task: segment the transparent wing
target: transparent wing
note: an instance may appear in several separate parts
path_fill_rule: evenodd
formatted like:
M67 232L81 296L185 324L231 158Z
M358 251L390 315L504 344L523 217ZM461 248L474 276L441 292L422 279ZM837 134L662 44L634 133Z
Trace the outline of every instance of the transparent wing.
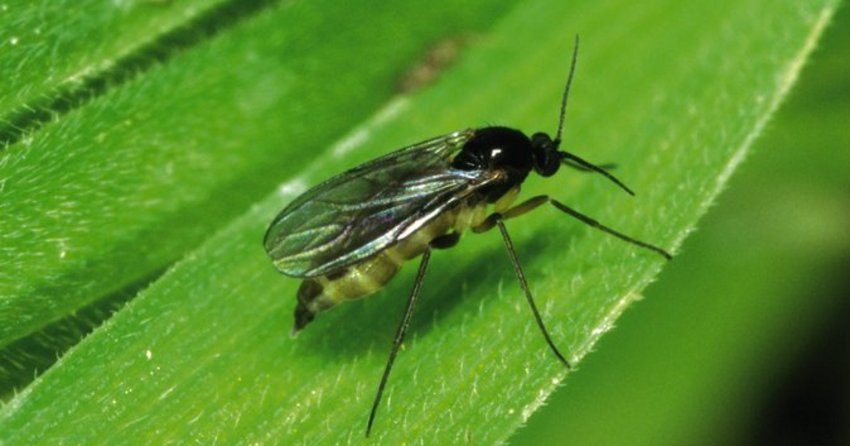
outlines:
M306 192L290 204L274 219L265 236L264 245L278 270L287 275L298 277L311 277L328 274L366 258L394 242L406 228L424 224L439 213L493 178L493 174L485 171L463 171L450 168L450 159L474 133L469 129L429 140L383 156L334 177Z

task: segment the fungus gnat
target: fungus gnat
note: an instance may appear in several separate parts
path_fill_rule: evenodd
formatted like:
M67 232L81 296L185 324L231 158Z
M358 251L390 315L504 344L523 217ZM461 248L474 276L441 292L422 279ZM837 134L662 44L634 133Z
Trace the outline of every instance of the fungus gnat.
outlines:
M369 435L390 372L409 325L432 250L449 248L457 244L464 230L480 233L498 227L519 282L536 322L553 353L569 369L570 364L553 343L536 306L504 223L547 203L584 223L634 245L653 251L669 260L672 256L663 249L618 232L546 195L539 195L513 205L522 183L532 170L545 178L556 174L562 164L579 170L601 174L631 195L632 191L605 169L559 149L565 118L568 96L576 65L579 41L576 35L571 65L562 97L556 138L540 131L529 137L515 129L496 126L462 130L430 139L382 156L327 180L298 197L278 214L265 234L264 245L276 268L283 274L303 280L298 291L293 333L300 331L320 313L343 301L363 297L378 290L395 276L403 262L421 256L417 274L370 411L366 431Z

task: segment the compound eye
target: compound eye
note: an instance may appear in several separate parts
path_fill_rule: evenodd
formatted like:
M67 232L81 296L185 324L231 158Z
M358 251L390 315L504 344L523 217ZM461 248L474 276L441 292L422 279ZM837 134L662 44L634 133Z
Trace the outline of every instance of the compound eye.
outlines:
M560 165L561 158L558 152L556 143L546 133L536 133L531 137L534 164L534 168L537 173L545 177L550 176L556 173Z
M547 133L538 132L532 135L531 140L532 146L537 150L541 150L547 152L552 152L558 150L554 142Z

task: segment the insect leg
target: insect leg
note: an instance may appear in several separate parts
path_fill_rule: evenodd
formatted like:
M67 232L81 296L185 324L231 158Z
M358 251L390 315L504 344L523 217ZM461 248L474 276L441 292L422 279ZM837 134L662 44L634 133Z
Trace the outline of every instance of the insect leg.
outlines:
M478 233L485 232L492 228L501 220L505 220L522 215L532 210L549 201L549 197L545 195L538 195L527 200L501 213L495 213L490 215L476 227L472 228L473 232Z
M496 223L499 228L519 282L522 289L526 297L536 321L546 341L554 353L563 364L569 369L571 365L560 352L552 340L545 326L534 301L518 259L512 242L508 234L506 227L501 219L497 219Z
M484 232L494 227L499 221L513 218L526 213L534 209L547 202L551 203L554 207L586 224L616 237L631 244L656 252L668 260L672 260L672 255L663 249L654 245L638 240L613 229L588 216L581 213L546 195L538 195L527 200L511 208L504 212L491 214L480 224L471 230L476 233Z
M394 339L392 347L371 409L366 430L366 437L368 437L386 384L396 356L405 336L407 330L413 313L414 305L420 291L430 257L431 252L430 247L423 252L418 272L401 321Z
M645 242L636 239L619 232L602 224L596 220L581 213L549 197L548 200L554 207L586 224L616 237L631 244L653 251L664 257L668 260L672 260L672 255L663 249Z

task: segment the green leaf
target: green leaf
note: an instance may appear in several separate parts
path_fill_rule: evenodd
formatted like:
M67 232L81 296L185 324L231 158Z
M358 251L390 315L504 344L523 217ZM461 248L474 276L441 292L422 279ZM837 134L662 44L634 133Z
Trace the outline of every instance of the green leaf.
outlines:
M471 11L453 14L435 26L420 23L400 33L400 23L432 22L454 8L414 7L392 8L363 1L344 10L328 6L333 2L276 5L264 0L223 4L203 10L174 5L128 4L126 11L104 2L84 6L80 13L92 16L93 23L76 29L57 18L37 36L23 33L56 14L52 6L33 4L9 7L7 13L30 20L9 33L17 42L3 67L16 66L38 73L13 105L7 105L0 118L12 142L0 155L0 232L3 236L0 277L0 347L31 335L45 326L107 296L132 293L272 190L281 179L295 173L353 124L364 119L393 95L400 68L412 63L421 49L440 37L480 28L502 9L498 6L481 15ZM89 28L116 22L116 41L134 41L123 46L113 43L92 45L92 53L78 54L93 37ZM54 68L53 53L68 55ZM56 122L42 127L45 112ZM159 15L183 17L174 24ZM377 24L366 29L362 24L374 18ZM13 84L26 78L16 71Z
M8 443L86 443L193 441L336 444L361 440L368 410L411 284L413 265L377 295L324 314L295 340L287 337L297 282L275 274L259 242L273 214L300 191L343 168L428 137L469 126L498 122L528 131L554 131L573 35L579 31L583 41L567 121L565 148L593 161L618 163L617 175L639 193L632 199L596 176L565 172L551 179L529 178L524 195L546 193L632 236L670 248L678 247L722 187L788 89L836 4L751 1L698 5L669 1L627 6L618 2L526 2L479 20L479 34L444 23L483 12L478 8L428 8L402 16L350 7L291 12L304 5L268 9L193 46L33 134L43 149L10 146L5 159L38 157L54 146L81 157L78 181L88 172L98 179L77 184L43 174L32 180L55 193L64 185L104 192L104 220L79 222L86 248L111 274L53 313L58 316L108 293L117 272L141 261L110 249L150 252L153 259L118 283L126 284L182 255L181 260L5 406L0 413L0 429ZM408 339L394 369L373 433L383 443L491 443L505 440L542 402L567 374L546 348L526 307L497 233L466 237L457 248L434 255ZM552 209L542 209L507 224L553 340L577 364L659 271L664 260L581 225ZM409 56L428 38L405 37L408 33L436 38L472 34L468 48L436 84L415 95L389 98L388 79L412 59L395 53L396 44ZM129 178L109 163L99 164L110 151L78 152L76 138L96 139L132 111L143 114L124 127L122 146L139 147L125 164L140 173ZM302 31L302 55L259 66L287 41L274 35ZM81 261L63 290L101 275ZM284 186L243 213L238 204L253 202L258 192L282 180ZM23 197L10 215L41 221L36 211L25 215ZM102 242L95 236L106 221L114 238ZM116 212L133 202L146 204L136 214ZM194 169L166 170L172 157ZM13 333L26 333L46 320L37 312L34 323ZM352 125L381 103L383 107L361 125ZM367 83L355 74L377 70ZM329 144L347 126L349 136Z
M0 3L0 18L3 22L2 32L3 64L0 68L0 78L5 79L0 88L0 111L4 117L2 128L3 141L19 138L26 129L56 117L51 115L55 107L67 107L85 101L97 87L104 88L105 84L94 79L118 79L130 60L140 59L135 54L151 50L154 43L163 36L216 11L227 4L221 1L194 0L177 3L148 1L128 1L109 4L60 1L17 1ZM156 61L152 58L148 58L149 64Z
M848 388L847 319L850 302L846 297L846 273L850 251L847 224L850 213L850 150L850 135L843 124L850 121L850 105L845 84L850 61L846 56L850 33L850 9L840 9L790 98L773 120L717 206L700 225L700 230L683 245L682 253L646 291L646 299L618 320L617 329L598 344L598 352L585 360L582 367L510 441L512 445L560 444L566 437L574 444L720 444L783 443L792 437L797 444L840 444L847 435L847 397L834 389ZM806 401L806 410L799 410L799 401Z

